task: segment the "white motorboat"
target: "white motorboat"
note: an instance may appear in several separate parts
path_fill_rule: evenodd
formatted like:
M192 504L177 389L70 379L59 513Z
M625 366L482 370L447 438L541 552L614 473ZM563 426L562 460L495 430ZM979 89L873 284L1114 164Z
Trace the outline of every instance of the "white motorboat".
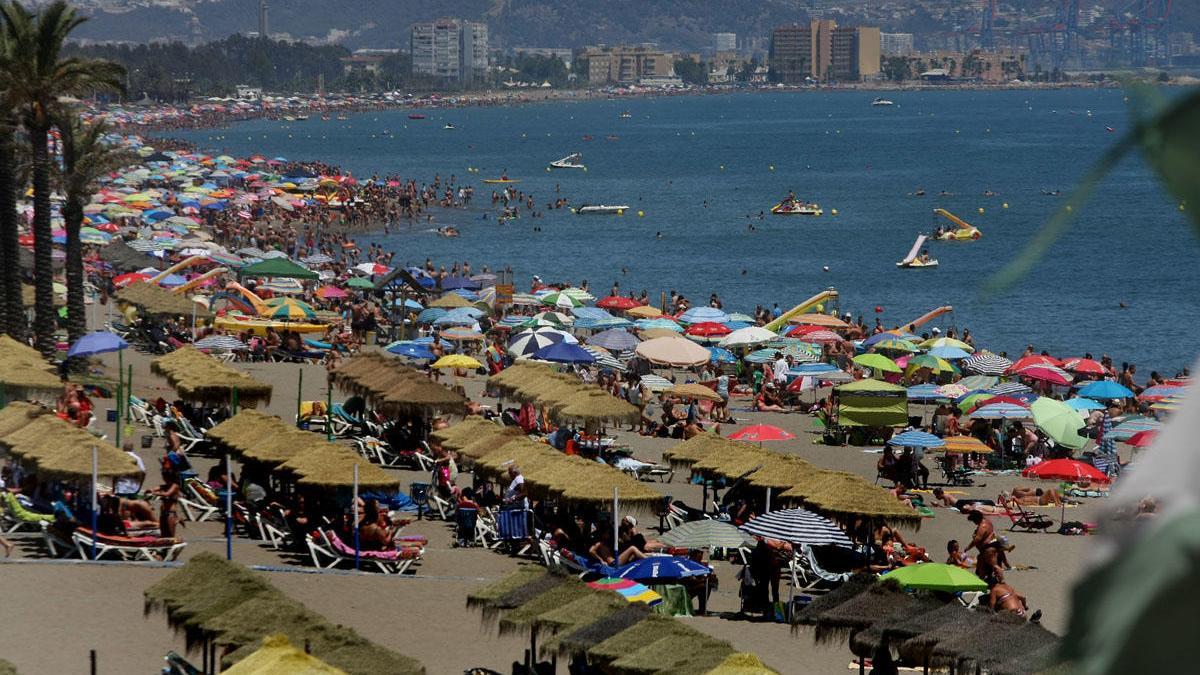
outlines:
M621 215L630 208L628 205L584 205L576 208L576 213L582 215Z
M896 264L899 268L915 269L934 268L938 267L938 261L929 257L927 252L923 252L922 248L929 237L924 234L920 234L917 238L913 246L904 259Z
M632 115L629 111L625 111L620 114L620 118L623 119L632 119Z
M561 159L550 162L549 167L557 169L587 169L582 161L582 157L581 153L574 153Z
M891 106L895 105L894 101L881 97L876 97L871 104L873 106Z

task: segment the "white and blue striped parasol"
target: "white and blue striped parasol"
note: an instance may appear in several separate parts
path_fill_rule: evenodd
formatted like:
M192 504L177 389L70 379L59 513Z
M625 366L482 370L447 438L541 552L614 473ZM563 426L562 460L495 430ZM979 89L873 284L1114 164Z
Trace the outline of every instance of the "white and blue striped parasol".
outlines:
M806 545L815 546L825 545L854 546L849 537L830 520L804 509L795 508L769 512L754 518L739 529L751 535L788 542L794 545Z
M249 349L247 345L234 337L226 335L210 335L195 342L193 345L196 349L219 351L240 351Z

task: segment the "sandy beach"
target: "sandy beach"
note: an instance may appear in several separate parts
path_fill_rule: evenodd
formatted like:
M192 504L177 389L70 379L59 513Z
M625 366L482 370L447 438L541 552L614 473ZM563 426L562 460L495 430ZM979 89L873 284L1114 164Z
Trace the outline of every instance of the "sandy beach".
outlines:
M520 659L525 640L483 631L479 615L465 608L466 593L531 561L477 548L453 549L449 525L438 521L413 522L404 532L429 536L427 554L414 573L401 578L350 572L317 573L292 556L279 554L247 538L234 538L234 561L265 568L272 583L334 622L349 626L371 640L422 661L430 673L450 673L478 665L504 670L509 662ZM167 650L183 651L182 636L173 634L162 615L142 615L142 590L169 572L171 565L101 564L48 560L39 541L25 538L0 569L0 590L9 607L20 607L20 619L0 633L0 655L14 662L22 672L79 672L86 668L89 649L97 650L100 673L157 671ZM708 605L714 616L682 619L742 651L757 653L766 663L784 673L843 673L852 657L843 642L816 646L809 629L792 634L786 625L733 621L719 616L736 611L739 603L733 567L715 564L722 585ZM1009 555L1014 566L1008 581L1029 598L1031 609L1042 609L1045 627L1061 633L1067 622L1070 585L1087 551L1090 538L1004 532L1017 548ZM796 434L795 440L773 444L772 449L802 457L823 468L849 470L871 479L878 455L866 448L818 446L809 415L735 412L741 424L721 427L726 435L747 423L768 422ZM304 399L325 398L325 370L316 366L279 363L251 363L237 366L275 388L267 411L290 421L295 413L299 369L304 369ZM923 520L919 530L904 532L909 541L925 546L934 560L941 560L947 539L970 540L972 527L962 514L939 508L935 518ZM145 399L174 396L166 382L149 371L151 356L127 350L124 363L133 366L134 394ZM189 544L180 562L201 551L225 552L222 523L189 523L180 531ZM616 435L634 449L634 457L655 462L676 440L643 437L623 430ZM991 476L961 490L966 496L993 499L1000 491L1031 482L1014 476ZM692 505L700 502L701 489L679 474L669 483L645 483ZM1067 509L1068 520L1094 521L1098 499ZM427 473L394 471L404 490L412 480L428 480ZM482 395L482 378L473 376L466 382L469 395ZM140 451L150 467L162 450L157 438L153 449ZM214 460L201 457L195 462L203 472ZM116 367L115 354L102 359L110 371ZM112 408L112 400L97 400L98 410ZM1037 509L1058 520L1058 508ZM115 431L111 424L100 425L111 440ZM1007 529L1003 518L995 520L998 529ZM139 426L136 438L151 433Z

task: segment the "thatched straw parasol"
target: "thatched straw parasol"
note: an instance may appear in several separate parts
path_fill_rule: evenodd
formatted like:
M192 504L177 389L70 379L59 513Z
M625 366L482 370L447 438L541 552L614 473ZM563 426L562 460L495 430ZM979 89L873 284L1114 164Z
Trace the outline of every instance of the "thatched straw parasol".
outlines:
M130 284L116 293L114 297L118 302L138 307L145 314L164 315L191 316L194 310L198 317L209 317L211 312L199 306L186 296L174 293L152 283L144 282Z
M555 653L562 655L567 654L580 655L585 653L588 649L646 619L652 612L651 608L643 603L633 603L623 602L625 606L603 616L586 623L581 622L572 630L564 630L543 645L543 654Z
M872 574L860 573L854 575L843 584L829 592L816 598L799 612L795 613L792 618L793 631L799 626L811 626L816 624L818 619L825 613L835 608L839 605L874 587L878 584L878 577Z
M31 284L27 284L21 283L22 305L27 308L33 307L36 303L36 288ZM56 293L52 296L54 307L60 307L66 304L65 298L61 295Z
M174 352L154 360L151 365L152 371L165 377L183 399L204 402L229 403L235 389L240 403L251 405L260 400L270 400L272 389L271 385L260 382L214 358L189 346L184 346Z
M205 632L202 624L230 609L261 594L278 593L262 577L253 574L243 567L226 561L212 553L204 552L193 557L181 568L163 578L144 592L145 613L157 610L165 612L170 625L176 629L185 631L189 645L196 643Z
M205 435L206 439L215 444L243 456L265 462L261 455L268 451L264 449L280 441L289 442L296 440L295 433L302 433L315 440L315 436L302 432L275 416L252 409L243 409L232 417L210 429ZM274 461L280 462L292 455L287 455Z
M748 477L748 482L759 487L786 490L809 478L819 475L819 470L811 464L799 458L775 454L766 457L761 468Z
M973 662L987 671L990 665L1003 663L1043 647L1057 646L1058 637L1038 624L1027 622L1024 618L1008 612L987 615L987 620L973 631L961 633L951 638L941 640L933 646L932 657L935 662L960 664L965 661Z
M39 474L69 478L87 478L93 475L93 447L96 452L96 475L106 477L138 475L142 473L134 460L121 450L47 411L31 406L13 404L0 418L0 425L5 433L0 436L0 445L7 447L11 454L36 464Z
M223 671L227 675L268 675L272 673L302 673L306 675L345 675L345 672L330 665L294 646L284 634L273 634L263 639L260 647L246 658Z
M1068 664L1061 664L1058 652L1060 645L1057 641L1029 651L1023 651L1019 655L1001 663L988 666L989 675L1032 675L1036 673L1048 673L1061 671L1065 673L1071 672Z
M578 393L561 401L561 407L556 407L555 417L565 420L581 421L588 423L614 422L619 423L635 423L641 419L641 412L637 407L600 390Z
M724 400L713 389L698 383L687 383L685 384L677 384L667 391L669 395L715 402L720 402Z
M852 652L857 656L870 659L886 638L893 645L920 633L921 629L916 627L918 618L931 612L946 608L951 600L943 594L940 598L937 594L923 593L912 594L913 602L901 608L886 618L874 621L869 629L857 631L851 635L849 645ZM967 611L956 603L950 608L957 611Z
M512 440L525 438L524 432L518 427L502 427L489 423L491 427L481 430L477 437L456 448L460 456L470 459L476 459L484 456L496 450ZM444 443L442 447L447 447Z
M934 659L934 650L942 641L948 641L981 629L987 622L990 615L984 612L972 611L963 612L952 605L913 619L914 627L929 627L920 633L901 642L898 646L899 655L908 662L925 666L930 666L952 662L954 657Z
M814 636L817 642L826 642L843 638L850 632L866 629L877 621L889 618L895 613L911 607L916 602L893 583L879 583L874 586L838 605L820 613L815 618L816 631Z
M481 609L485 624L494 621L504 612L515 609L567 581L569 577L557 572L539 569L537 575L521 570L493 584L468 595L467 600L467 608Z
M511 593L549 574L547 570L539 566L533 565L521 565L512 573L498 581L469 593L467 597L467 608L480 608L494 606Z
M495 423L478 416L469 416L456 423L430 433L430 440L438 442L445 448L456 450L475 439L479 433L485 433L499 427Z
M734 653L727 657L713 669L708 671L706 675L779 675L776 671L765 665L756 655L748 653Z
M715 667L735 651L727 642L721 641L704 634L699 635L686 640L681 640L671 635L662 637L621 656L610 663L609 667L612 671L622 673L661 673L665 672L680 675L702 674Z
M28 398L28 392L50 392L62 390L61 381L51 366L43 360L40 354L32 348L5 335L0 337L0 382L6 390L2 395L11 399Z
M645 619L591 647L587 652L588 656L601 663L607 663L632 653L663 638L673 638L685 645L692 641L698 641L708 636L675 620L657 615L651 615Z
M506 613L499 623L499 631L501 635L517 632L537 631L541 628L552 628L550 623L539 623L540 615L554 611L588 596L595 596L599 594L577 578L569 577Z
M388 414L417 412L422 413L437 411L457 413L465 410L466 398L441 385L433 382L423 374L396 359L376 351L364 351L347 360L333 374L334 381L341 389L369 398L376 408Z
M327 487L350 487L354 485L354 467L358 466L358 485L362 488L373 488L394 489L398 487L398 479L347 448L323 441L319 441L308 445L281 465L281 469L290 470L299 475L299 483Z
M701 433L668 449L663 452L663 456L674 468L688 467L716 452L734 452L744 447L752 448L757 447L752 445L730 440L721 436L710 433Z

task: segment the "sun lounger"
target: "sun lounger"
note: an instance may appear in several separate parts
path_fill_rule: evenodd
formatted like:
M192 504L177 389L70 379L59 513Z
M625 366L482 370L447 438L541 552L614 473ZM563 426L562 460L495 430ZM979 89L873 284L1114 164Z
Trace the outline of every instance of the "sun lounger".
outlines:
M354 565L355 553L353 547L346 545L335 532L328 530L320 530L310 535L308 542L309 550L315 565L323 569L331 569L341 564ZM358 558L360 567L367 566L372 567L385 574L402 574L423 557L424 547L415 546L400 546L390 551L359 551Z
M1053 521L1045 515L1031 513L1025 510L1018 500L1007 498L1002 497L998 500L1011 522L1010 531L1018 530L1031 532L1038 531L1045 531L1053 525Z
M74 542L69 535L59 531L55 526L49 526L42 531L43 542L51 556L55 558L67 558L78 554L78 550Z
M221 500L211 487L196 478L185 478L183 482L183 494L178 499L188 520L199 522L206 521L218 517L223 509Z
M130 395L128 401L129 409L134 419L141 424L145 426L153 426L152 420L157 416L157 412L145 401L135 396Z
M101 534L95 537L89 529L79 527L71 534L81 558L90 559L94 541L97 560L113 554L118 559L129 561L174 561L186 546L186 543L178 540L155 537L126 537Z
M3 489L4 510L3 517L3 528L5 533L14 533L23 531L40 532L47 526L54 521L54 516L50 514L43 514L32 511L23 506L16 495Z
M824 570L819 563L811 546L802 544L799 551L794 552L793 557L788 566L794 594L806 595L810 596L827 592L840 585L850 578L851 573L834 573Z
M202 670L198 669L181 656L172 650L166 654L164 658L168 666L162 670L165 675L204 675Z

